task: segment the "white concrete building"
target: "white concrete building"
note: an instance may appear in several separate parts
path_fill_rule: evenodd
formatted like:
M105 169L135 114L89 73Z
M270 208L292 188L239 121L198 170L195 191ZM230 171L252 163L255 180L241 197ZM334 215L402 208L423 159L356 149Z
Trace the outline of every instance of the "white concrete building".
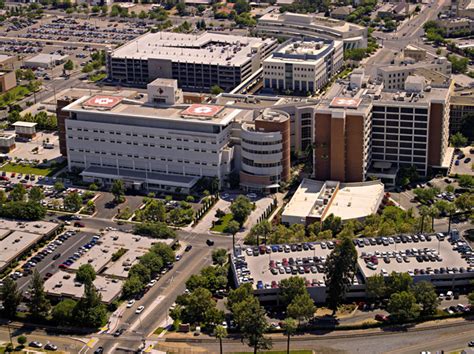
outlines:
M271 56L264 60L263 65L263 73L264 87L280 91L289 90L293 92L312 93L320 89L329 81L332 76L340 70L343 64L343 48L342 41L337 41L318 39L306 39L302 41L296 40L286 43L276 50Z
M283 13L277 11L266 14L258 19L257 28L258 35L265 35L280 38L306 37L321 38L332 40L338 40L343 42L344 49L363 48L367 47L367 28L351 23L313 14L300 14L287 12Z
M54 67L61 64L65 62L68 57L67 55L49 54L41 53L30 58L24 61L24 66L30 68L44 68L46 69Z

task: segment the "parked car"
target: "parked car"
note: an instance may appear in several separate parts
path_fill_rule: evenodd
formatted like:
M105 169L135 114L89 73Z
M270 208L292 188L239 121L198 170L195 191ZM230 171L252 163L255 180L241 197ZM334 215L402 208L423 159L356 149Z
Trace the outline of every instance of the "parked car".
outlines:
M213 246L214 245L214 241L210 239L208 239L207 238L206 243L208 246Z
M44 347L45 350L54 351L55 351L59 348L57 346L51 343L47 343Z
M33 341L29 343L29 346L35 348L42 348L43 346L43 344L41 342L37 341Z
M136 310L135 313L138 314L142 313L145 307L143 305L139 306Z

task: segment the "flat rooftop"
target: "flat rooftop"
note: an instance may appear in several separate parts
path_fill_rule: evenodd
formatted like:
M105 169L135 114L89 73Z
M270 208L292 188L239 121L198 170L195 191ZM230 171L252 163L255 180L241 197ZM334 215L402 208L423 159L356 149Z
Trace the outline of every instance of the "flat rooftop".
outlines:
M225 106L246 109L251 109L266 108L274 106L284 101L284 98L277 97L271 96L253 96L249 95L237 94L222 93L215 97L213 101L215 104Z
M66 59L69 56L65 55L51 54L41 53L25 60L25 63L42 63L49 64Z
M267 62L290 62L313 63L321 61L334 47L336 43L342 47L342 42L319 39L320 40L311 40L295 40L289 43L283 45L273 52L271 56L264 61Z
M474 106L474 88L466 88L462 90L454 90L451 95L450 100L451 105L463 105Z
M457 251L453 250L453 245L445 239L440 242L436 237L432 237L430 241L425 241L406 243L395 243L387 245L364 245L364 247L356 246L358 254L358 265L364 276L367 277L377 274L381 274L382 268L389 274L392 272L414 272L415 269L422 269L426 270L429 266L433 269L448 268L462 268L467 269L470 265ZM400 264L393 255L393 253L405 252L413 249L425 251L433 255L439 255L443 261L426 261L420 262L416 260L416 256L408 255L409 263L402 261ZM375 255L378 251L378 264L377 269L373 270L368 268L366 263L362 257L363 253L366 254ZM389 252L390 263L386 263L383 259L382 252ZM473 278L474 273L471 273Z
M137 262L137 258L148 252L153 244L160 242L170 245L175 241L172 239L155 239L143 236L135 235L118 231L110 231L100 237L97 242L89 251L85 253L75 262L68 268L76 272L80 266L84 264L89 264L94 268L97 273L114 277L123 278L127 278L130 267ZM112 262L112 255L122 248L126 250L125 254L116 261Z
M203 64L233 66L240 66L249 61L254 54L254 50L263 46L272 44L276 41L272 39L262 39L254 37L249 37L211 33L205 32L201 34L186 34L170 32L159 32L155 33L147 33L135 39L120 47L112 52L112 58L143 59L153 59L168 60L174 62L183 62L197 64Z
M211 104L195 104L189 105L183 104L171 106L163 106L151 104L146 102L127 99L117 95L96 95L94 96L86 96L73 102L64 108L63 111L74 112L78 113L93 112L97 114L105 113L129 117L136 117L152 119L189 121L211 124L227 125L242 113L242 110L236 108Z
M58 271L45 281L44 286L45 292L49 295L60 297L67 297L77 299L83 298L84 290L84 285L75 281L75 275L64 271ZM102 302L109 304L120 295L123 283L123 281L115 279L110 279L103 276L97 276L93 283L97 290L102 297Z
M3 269L8 266L10 262L11 262L24 252L30 247L44 237L44 234L36 233L32 233L21 231L15 231L11 232L7 230L1 230L2 235L2 239L0 241L0 269Z
M379 99L373 101L374 105L377 105L377 102L383 101L384 104L392 104L402 106L406 104L413 106L424 106L428 105L432 103L446 103L449 95L449 88L437 88L431 87L429 92L425 90L421 92L409 92L405 91L395 92L382 91Z
M44 235L48 234L56 230L60 225L50 222L44 221L16 221L12 220L0 219L0 230L17 231L27 232L30 233Z
M323 218L331 214L340 217L344 220L361 218L376 213L384 194L384 186L381 182L374 181L358 183L349 183L345 184L334 181L317 181L308 179L304 179L290 201L286 206L282 214L282 221L290 224L297 223L306 223L306 217Z

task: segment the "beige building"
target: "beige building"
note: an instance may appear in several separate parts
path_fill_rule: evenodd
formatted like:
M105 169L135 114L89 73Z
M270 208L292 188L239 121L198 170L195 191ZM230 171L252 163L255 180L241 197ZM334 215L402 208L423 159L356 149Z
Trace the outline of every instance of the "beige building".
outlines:
M426 50L425 50L421 48L410 45L409 45L403 49L404 58L411 58L415 60L416 61L425 61L426 59Z
M308 39L303 41L297 40L292 41L283 45L274 52L263 63L263 75L264 87L272 89L276 91L283 92L288 91L305 94L308 92L312 93L321 89L341 68L343 64L343 46L341 41L334 41L319 39L310 40Z
M454 134L460 131L464 118L469 115L474 119L474 88L464 88L459 90L454 90L454 91L451 97L450 118L450 134ZM470 140L474 139L474 132L471 132L471 135L469 136Z
M16 79L16 75L14 71L0 71L0 93L3 93L8 91L13 88L17 85Z
M14 56L10 56L2 54L0 54L0 69L5 70L12 70L14 67L14 63L16 59L16 57Z
M469 18L455 18L453 19L445 19L436 21L440 28L446 31L446 36L467 35L474 33L474 20Z
M3 153L7 153L11 151L15 148L15 134L3 133L4 132L0 133L0 152Z

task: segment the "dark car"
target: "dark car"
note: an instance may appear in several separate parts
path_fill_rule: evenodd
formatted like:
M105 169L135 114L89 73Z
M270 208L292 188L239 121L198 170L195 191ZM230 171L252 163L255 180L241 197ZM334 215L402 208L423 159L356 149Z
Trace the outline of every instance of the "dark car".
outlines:
M98 347L94 352L94 354L102 354L104 351L103 347Z
M55 260L57 260L61 255L62 254L58 253L54 255L52 259Z
M208 239L207 238L206 243L208 246L213 246L214 245L214 241L210 239Z
M189 252L192 248L192 245L187 245L185 249L185 252Z
M77 221L74 223L74 227L79 227L81 228L86 226L81 222Z
M124 333L125 331L125 329L123 328L118 329L114 334L114 337L118 337Z
M45 350L54 351L55 351L59 348L57 346L51 343L47 343L44 347Z

